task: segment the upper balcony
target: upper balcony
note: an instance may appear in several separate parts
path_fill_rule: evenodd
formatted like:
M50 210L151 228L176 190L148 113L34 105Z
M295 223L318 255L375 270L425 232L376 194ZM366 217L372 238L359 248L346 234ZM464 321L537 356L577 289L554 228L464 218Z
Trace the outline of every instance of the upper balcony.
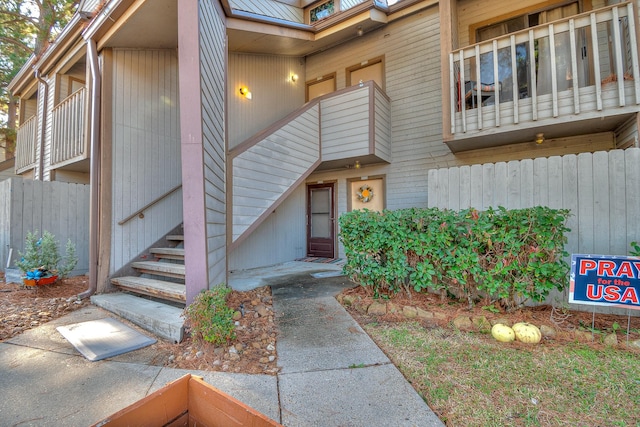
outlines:
M74 92L53 108L52 113L51 146L51 163L52 167L65 167L78 162L87 158L87 140L85 137L85 120L87 112L86 101L86 88L82 87Z
M637 112L640 101L640 77L633 3L621 3L536 26L452 51L449 56L449 93L443 96L450 96L450 135L445 135L445 141L454 152L536 140L536 134L543 133L547 139L614 130Z
M17 174L21 174L35 168L36 165L37 129L38 122L36 114L24 122L17 130L16 153L15 167Z

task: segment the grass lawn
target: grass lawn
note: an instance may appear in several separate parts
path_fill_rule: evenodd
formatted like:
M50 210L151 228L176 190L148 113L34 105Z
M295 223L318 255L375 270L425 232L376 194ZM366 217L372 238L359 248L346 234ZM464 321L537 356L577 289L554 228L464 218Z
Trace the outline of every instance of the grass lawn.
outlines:
M374 322L362 325L446 425L463 427L514 426L640 426L640 353L619 347L613 348L576 343L558 345L511 343L499 343L489 335L459 331L448 328L425 328L414 322L389 323Z

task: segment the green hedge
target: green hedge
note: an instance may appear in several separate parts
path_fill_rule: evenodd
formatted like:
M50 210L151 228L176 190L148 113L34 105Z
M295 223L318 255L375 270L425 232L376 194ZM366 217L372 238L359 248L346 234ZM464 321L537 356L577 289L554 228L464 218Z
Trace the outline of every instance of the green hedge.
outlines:
M374 212L366 210L349 212L340 217L340 239L344 246L347 259L344 272L363 286L372 287L375 294L413 289L419 292L429 289L467 300L472 304L484 298L499 302L506 308L511 309L519 306L528 300L543 301L553 287L562 290L566 286L569 267L563 258L569 255L564 250L568 210L556 210L544 207L510 210L501 207L481 212L471 209L458 212L435 209L408 209L393 211Z

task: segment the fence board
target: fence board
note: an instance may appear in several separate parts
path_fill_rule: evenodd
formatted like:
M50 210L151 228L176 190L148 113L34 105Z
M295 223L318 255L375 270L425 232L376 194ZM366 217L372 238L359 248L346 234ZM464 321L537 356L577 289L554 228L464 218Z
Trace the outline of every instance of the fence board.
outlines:
M592 166L593 170L594 220L594 253L609 253L610 242L610 230L609 225L611 220L610 215L610 199L609 162L608 160L611 154L606 152L597 152L593 154Z
M626 226L626 214L627 210L625 197L626 189L625 170L616 165L625 165L624 151L620 150L614 150L609 153L608 163L610 182L609 180L610 197L609 202L610 210L609 233L609 250L614 253L626 253L626 249L629 247L626 238L627 233Z
M495 179L495 175L494 164L490 163L482 165L483 178L482 193L482 208L484 209L493 205L494 201Z
M593 156L589 153L579 153L578 158L578 209L580 213L578 220L578 233L579 243L578 250L582 253L594 253L595 248L594 239L594 214L595 206L593 182L594 178L593 161Z
M9 249L13 249L10 264L14 269L19 251L24 251L24 241L28 232L37 230L40 234L45 230L54 234L59 243L60 254L64 255L67 239L71 240L75 245L78 258L78 264L72 274L76 275L88 272L89 224L89 186L81 184L24 180L20 178L12 178L0 183L0 200L7 201L0 211L0 272L5 270L9 254Z
M640 181L640 150L636 149L627 149L625 152L625 164L626 186L625 198L626 200L626 212L627 236L626 248L633 241L640 241L640 222L638 219L638 214L640 211L640 195L638 191L638 184Z

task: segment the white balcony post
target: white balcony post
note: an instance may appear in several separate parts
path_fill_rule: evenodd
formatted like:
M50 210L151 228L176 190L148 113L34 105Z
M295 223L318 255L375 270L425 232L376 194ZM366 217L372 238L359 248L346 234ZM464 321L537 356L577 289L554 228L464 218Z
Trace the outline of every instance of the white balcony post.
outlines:
M538 118L537 91L537 83L536 64L534 58L531 58L529 62L530 64L531 87L530 89L531 93L532 105L532 120L537 122ZM529 31L529 51L531 56L535 51L535 37L534 32L531 28Z
M499 79L499 72L498 49L498 45L497 40L493 40L493 55L494 77L494 82L493 86L494 90L494 100L495 122L495 126L498 127L500 126L500 87L501 83Z
M596 89L596 100L597 110L600 111L603 109L602 98L602 90L601 73L599 53L598 37L597 28L597 18L595 13L590 13L590 24L592 39L593 58L594 66L594 78Z
M511 61L512 81L513 105L514 123L517 124L519 123L519 95L518 84L519 86L518 78L516 58L516 49L515 36L511 34L510 41Z
M570 51L571 55L571 65L572 81L574 104L574 113L579 115L580 111L579 91L578 72L576 49L576 45L575 22L572 18L569 22L569 31L571 47Z

